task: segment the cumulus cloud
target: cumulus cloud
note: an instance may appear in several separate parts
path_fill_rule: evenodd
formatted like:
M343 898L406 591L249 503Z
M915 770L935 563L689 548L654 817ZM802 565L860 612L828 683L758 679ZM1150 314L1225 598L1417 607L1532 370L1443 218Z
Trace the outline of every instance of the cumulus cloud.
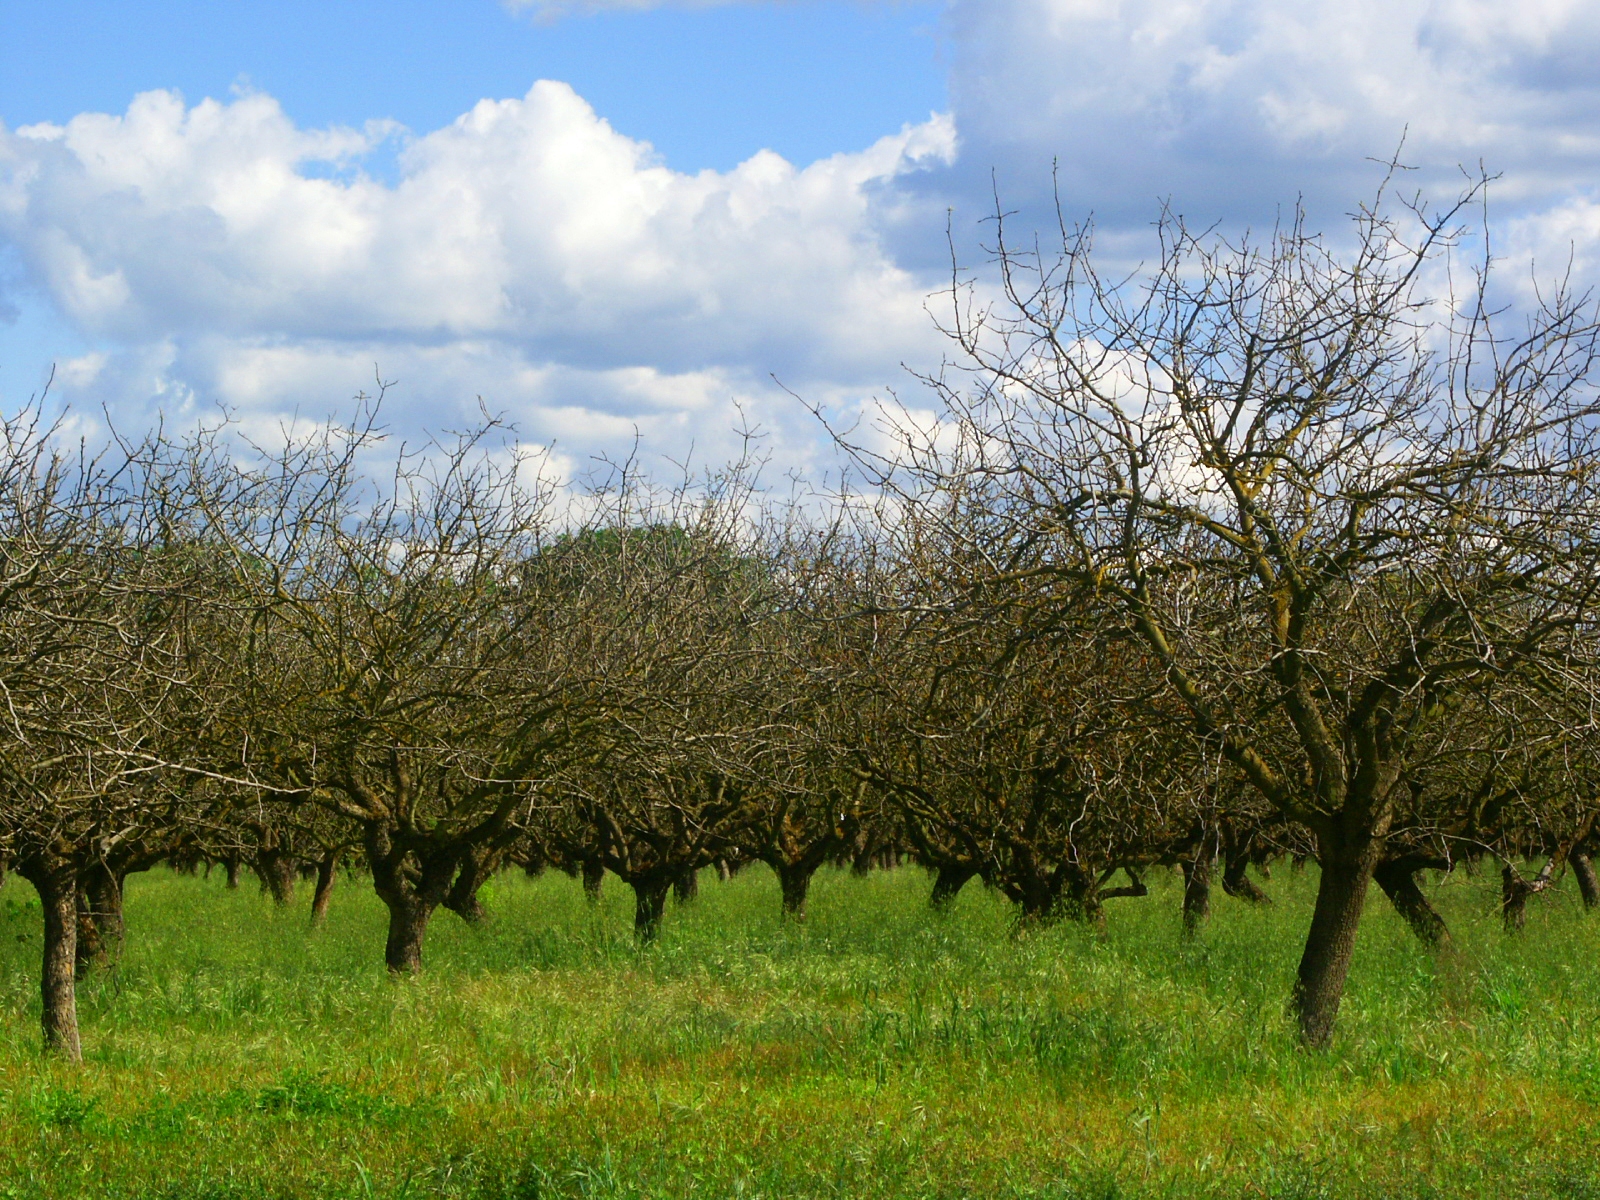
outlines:
M822 401L848 407L897 380L901 361L928 364L943 350L922 306L945 268L945 204L964 260L982 263L974 223L998 192L1025 228L1045 226L1053 160L1069 219L1093 212L1110 241L1140 237L1164 197L1196 220L1262 224L1302 196L1324 227L1371 192L1380 158L1401 144L1417 185L1448 193L1477 162L1505 175L1492 191L1503 247L1555 274L1571 259L1581 278L1600 278L1600 7L1566 0L1061 0L951 0L944 19L953 111L802 169L764 152L728 172L675 173L646 144L620 135L563 83L539 82L523 98L483 101L448 127L417 136L380 121L358 129L301 129L265 94L189 106L171 92L143 94L121 115L84 114L66 123L0 131L0 320L23 286L36 288L98 347L60 372L62 391L89 403L178 412L220 400L262 413L326 407L381 372L402 382L390 403L399 423L440 425L444 404L485 402L518 418L527 437L616 450L638 436L670 448L725 446L741 411L810 455L813 429L768 373ZM651 6L655 0L526 0L512 5L537 15ZM370 178L362 163L385 141L400 147L396 180Z
M950 161L955 134L942 116L800 170L768 151L727 172L674 173L646 145L617 133L565 84L540 81L521 99L481 102L450 126L408 142L393 186L363 174L360 160L394 128L300 130L266 94L188 107L172 92L142 94L123 115L84 114L66 123L0 131L0 229L60 310L89 335L131 348L117 359L68 374L85 394L135 390L171 406L216 398L240 405L278 405L349 379L354 362L440 387L500 393L558 425L557 413L589 412L588 431L686 420L718 395L724 404L742 390L768 391L767 371L798 380L880 386L896 375L900 358L929 342L923 283L891 260L877 231L896 211L882 196L902 176Z
M1300 195L1339 212L1373 184L1367 156L1388 156L1406 139L1405 157L1442 185L1464 164L1507 174L1499 192L1506 204L1540 203L1591 180L1599 162L1600 10L1579 0L1539 0L1515 6L1487 0L954 0L950 13L953 57L952 98L972 186L986 192L990 168L999 168L1002 185L1019 193L1048 184L1049 163L1058 159L1064 196L1075 209L1093 208L1113 221L1148 220L1157 198L1172 197L1187 211L1210 218L1260 217Z

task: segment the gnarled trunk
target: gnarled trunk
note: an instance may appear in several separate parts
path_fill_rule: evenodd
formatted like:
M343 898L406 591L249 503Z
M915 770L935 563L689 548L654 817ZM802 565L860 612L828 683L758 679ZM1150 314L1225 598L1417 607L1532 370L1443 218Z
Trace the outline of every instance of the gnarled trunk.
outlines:
M75 1002L75 968L78 922L76 870L68 860L33 859L17 863L17 870L32 883L39 895L43 914L43 949L41 979L41 1023L45 1048L71 1062L80 1062L82 1056Z
M810 883L817 868L817 864L807 861L797 863L780 865L774 868L780 883L783 913L787 917L803 921L806 911L806 904Z
M470 851L462 856L460 868L443 902L444 906L470 924L481 924L488 918L479 896L479 891L492 873L498 853L490 851Z
M1330 1041L1355 948L1357 933L1368 886L1382 846L1368 837L1345 838L1332 831L1320 837L1321 874L1314 911L1298 972L1293 996L1303 1042L1312 1048L1324 1048Z
M1073 920L1099 928L1105 925L1105 917L1099 881L1092 871L1073 866L1067 870L1065 887L1062 891L1064 913Z
M599 904L605 875L605 866L599 857L584 859L581 865L582 884L586 900L592 904Z
M337 867L341 856L339 849L325 853L317 864L317 872L310 921L313 926L319 926L325 922L335 884Z
M930 896L930 905L936 912L948 912L962 889L978 872L976 867L965 865L954 866L946 865L938 868Z
M1528 885L1508 862L1502 869L1502 917L1507 933L1519 933L1524 929L1526 918L1526 900L1534 889Z
M875 847L864 845L853 855L851 868L852 874L857 877L865 877L872 871L877 864L878 853Z
M1404 918L1418 939L1431 948L1441 948L1451 943L1448 928L1442 917L1432 906L1418 884L1416 876L1424 864L1415 859L1401 858L1381 862L1374 870L1374 878L1399 914Z
M1241 855L1229 859L1225 867L1223 877L1223 889L1229 895L1253 904L1271 904L1271 898L1248 877L1247 870L1250 861L1247 856ZM1295 864L1297 868L1303 865L1303 859Z
M1584 906L1590 909L1600 907L1600 881L1597 877L1595 866L1589 854L1579 851L1574 851L1569 858Z
M668 893L671 889L672 878L665 874L652 874L628 880L636 895L635 934L637 941L647 944L654 941L658 935L663 917Z
M388 904L390 917L385 950L385 960L388 970L394 975L415 975L422 970L422 951L431 908L413 899Z
M281 847L275 845L259 849L253 864L264 892L270 894L277 908L286 908L292 906L298 864L293 856Z
M388 828L377 825L367 827L365 839L375 890L389 910L390 919L384 959L391 974L416 974L421 970L423 941L432 912L444 900L454 877L459 856L457 851L423 845L412 848L395 844Z
M75 957L77 977L81 979L96 967L105 965L120 953L124 930L122 910L122 878L104 862L96 861L79 873L76 897L78 931Z
M101 938L93 916L91 902L81 881L75 892L75 920L77 924L74 973L77 980L82 980L97 968L105 965L109 960L108 950Z
M1189 933L1194 934L1210 916L1210 884L1214 855L1209 849L1202 849L1191 859L1184 859L1179 862L1185 881L1182 911L1184 929Z
M690 903L698 897L698 869L694 867L689 867L680 872L673 881L673 890L676 901L680 904Z

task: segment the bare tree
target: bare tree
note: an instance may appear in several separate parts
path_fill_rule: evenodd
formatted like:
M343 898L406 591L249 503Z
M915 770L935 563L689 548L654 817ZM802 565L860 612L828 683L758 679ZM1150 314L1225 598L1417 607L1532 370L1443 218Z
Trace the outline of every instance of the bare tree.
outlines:
M1463 720L1458 697L1523 687L1535 676L1568 669L1569 634L1592 615L1597 586L1595 328L1586 298L1556 287L1518 317L1495 311L1485 262L1462 297L1447 290L1459 222L1484 191L1475 185L1442 211L1380 202L1355 216L1346 254L1293 220L1263 244L1194 233L1171 213L1162 219L1160 259L1140 277L1120 284L1097 273L1087 230L1062 227L1058 254L1018 249L996 221L997 303L986 307L957 279L946 327L960 357L928 382L945 405L939 437L918 437L903 420L904 451L896 462L859 455L908 505L925 507L953 487L982 490L995 519L1015 526L1004 542L1033 556L990 562L993 577L1045 576L1074 582L1146 646L1151 670L1183 704L1196 730L1281 814L1313 832L1321 881L1294 992L1303 1039L1316 1047L1330 1040L1368 883L1384 855L1411 762L1447 751ZM1427 282L1444 279L1442 300L1428 295Z

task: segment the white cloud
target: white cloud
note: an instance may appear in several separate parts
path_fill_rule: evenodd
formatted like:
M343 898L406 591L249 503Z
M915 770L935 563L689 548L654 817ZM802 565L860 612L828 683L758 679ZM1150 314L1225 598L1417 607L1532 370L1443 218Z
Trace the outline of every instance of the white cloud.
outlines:
M1536 203L1592 180L1599 162L1600 8L1580 0L1536 0L1514 5L1494 0L970 0L954 0L950 17L954 51L952 98L964 145L963 163L981 197L991 168L1000 168L1002 185L1018 193L1047 186L1050 161L1059 158L1064 193L1075 213L1091 207L1113 221L1147 221L1157 200L1168 196L1200 219L1268 216L1303 193L1313 206L1341 212L1375 180L1366 156L1388 156L1406 139L1405 158L1439 182L1480 161L1508 176L1499 193L1506 204Z
M62 312L89 335L124 346L123 354L71 377L96 399L119 390L179 407L219 400L236 405L281 407L297 394L322 407L380 369L426 385L414 402L497 392L553 432L611 438L626 425L688 435L695 420L770 373L822 387L892 383L901 358L931 346L922 282L894 263L880 243L878 220L895 218L880 193L906 174L950 161L955 135L941 116L801 170L766 151L726 173L677 174L660 164L649 145L620 136L564 83L538 82L523 99L481 102L454 123L403 146L399 181L390 186L360 172L361 156L396 130L300 130L265 94L187 107L171 92L141 94L122 117L87 113L67 123L0 132L0 229Z
M1024 208L1019 231L1046 225L1051 160L1059 160L1067 218L1094 212L1113 246L1141 236L1164 196L1197 221L1265 222L1303 196L1322 226L1366 196L1403 133L1418 184L1452 190L1461 164L1505 172L1493 193L1508 253L1538 255L1540 274L1558 273L1570 254L1584 278L1600 278L1600 7L1565 0L1089 0L951 0L945 23L954 111L801 170L766 152L727 172L674 173L645 144L618 134L565 84L541 82L520 99L483 101L448 127L416 137L381 122L357 129L302 130L265 94L188 107L173 93L146 93L119 116L84 114L64 125L0 131L0 247L96 347L61 374L63 394L132 411L190 412L219 400L261 413L328 410L379 370L402 382L389 407L397 426L439 425L484 402L517 418L525 438L556 439L575 460L643 438L678 453L693 440L705 454L729 447L740 407L788 443L788 462L813 454L811 422L767 377L772 371L813 398L849 409L898 379L902 359L926 365L943 350L922 307L944 268L944 203L956 205L955 236L965 262L981 260L973 221L999 196ZM652 0L529 0L516 6L538 15L650 6ZM389 139L401 146L396 182L364 175L364 156Z

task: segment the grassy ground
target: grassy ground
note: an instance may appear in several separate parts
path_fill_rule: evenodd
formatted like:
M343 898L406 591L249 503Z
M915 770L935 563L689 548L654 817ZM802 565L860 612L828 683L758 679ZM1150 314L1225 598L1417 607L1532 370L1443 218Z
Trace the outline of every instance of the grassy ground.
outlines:
M1380 898L1369 909L1335 1048L1321 1056L1297 1050L1283 1010L1315 879L1279 871L1270 885L1279 903L1259 912L1219 895L1212 925L1193 941L1180 936L1175 881L1162 879L1149 900L1115 901L1103 936L1069 925L1014 936L1005 904L973 885L947 918L929 914L920 871L819 877L803 928L778 919L776 881L759 868L721 885L708 875L695 905L671 911L659 945L640 952L631 944L631 894L613 878L597 911L565 877L497 879L489 888L490 925L473 931L442 910L430 931L425 978L393 983L382 974L383 910L361 880L342 880L327 929L308 934L304 904L280 915L256 891L159 873L130 881L124 960L80 989L86 1064L72 1070L37 1053L38 901L20 879L0 889L0 1196L571 1197L1600 1197L1600 918L1586 918L1570 891L1537 900L1524 936L1508 940L1493 917L1493 880L1453 880L1437 892L1461 949L1440 958L1421 952Z

